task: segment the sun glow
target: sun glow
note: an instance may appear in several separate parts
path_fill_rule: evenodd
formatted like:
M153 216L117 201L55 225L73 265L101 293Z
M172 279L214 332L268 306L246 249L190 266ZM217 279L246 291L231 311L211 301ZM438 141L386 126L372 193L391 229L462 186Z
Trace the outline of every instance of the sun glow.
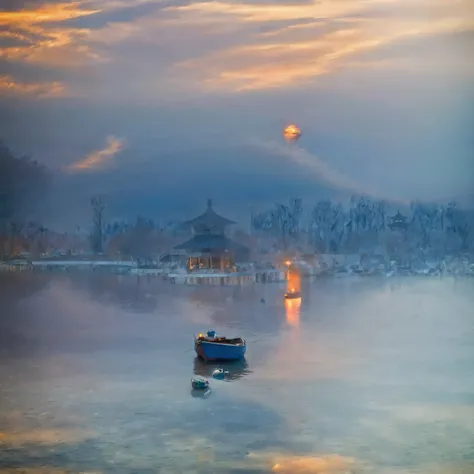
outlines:
M301 131L296 125L290 124L284 129L283 134L285 139L291 141L298 140L301 136L302 135Z

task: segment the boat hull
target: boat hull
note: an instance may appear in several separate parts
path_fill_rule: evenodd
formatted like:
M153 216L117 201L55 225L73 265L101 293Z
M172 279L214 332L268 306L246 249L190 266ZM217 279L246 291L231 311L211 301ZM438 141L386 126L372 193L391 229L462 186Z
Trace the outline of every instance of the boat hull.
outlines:
M286 298L284 299L297 299L301 298L301 293L297 292L293 292L295 293L285 293L284 297Z
M204 341L195 342L195 350L198 356L205 360L238 360L244 358L246 350L246 344L238 345L226 344L212 343Z

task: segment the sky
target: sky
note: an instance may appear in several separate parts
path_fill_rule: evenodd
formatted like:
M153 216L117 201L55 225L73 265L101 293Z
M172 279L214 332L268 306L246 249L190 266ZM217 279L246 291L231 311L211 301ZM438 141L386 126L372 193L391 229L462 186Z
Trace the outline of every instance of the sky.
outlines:
M474 4L473 0L233 0L114 0L42 1L0 0L0 136L17 154L30 154L53 170L57 179L48 212L56 219L86 219L90 196L100 194L107 199L113 217L140 214L152 216L189 215L203 208L207 197L232 214L295 196L309 201L324 198L343 199L352 194L363 194L400 205L414 199L473 201L474 185ZM303 134L297 144L288 145L282 138L282 129L292 122L299 126Z

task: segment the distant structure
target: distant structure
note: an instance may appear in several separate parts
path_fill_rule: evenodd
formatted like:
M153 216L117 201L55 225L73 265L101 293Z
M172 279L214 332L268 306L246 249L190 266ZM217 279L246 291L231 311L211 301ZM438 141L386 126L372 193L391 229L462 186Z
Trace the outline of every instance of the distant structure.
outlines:
M401 214L399 210L398 210L396 214L390 218L390 222L387 226L393 231L401 230L405 230L409 227L408 226L407 218Z
M185 250L187 258L187 268L192 271L193 270L213 269L223 271L228 271L232 269L236 261L244 261L248 259L250 253L248 248L226 237L225 232L228 226L235 224L235 222L219 215L214 210L212 206L212 200L208 198L206 211L197 217L184 223L185 226L190 226L193 232L194 236L187 241L174 247L175 250Z

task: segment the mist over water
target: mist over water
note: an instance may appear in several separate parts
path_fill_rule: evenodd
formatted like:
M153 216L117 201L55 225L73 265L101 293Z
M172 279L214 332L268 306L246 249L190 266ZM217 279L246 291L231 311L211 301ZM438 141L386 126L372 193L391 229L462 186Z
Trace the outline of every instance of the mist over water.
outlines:
M283 304L284 285L273 284L238 287L190 287L166 284L154 279L101 275L19 275L0 276L0 473L10 473L21 467L29 473L268 473L330 473L364 472L393 474L474 472L474 321L472 314L474 279L431 278L302 280L302 305ZM242 335L248 342L246 362L225 366L230 373L228 381L211 380L212 393L206 399L191 392L190 379L193 374L210 376L213 368L195 359L192 335L212 327L225 336Z

